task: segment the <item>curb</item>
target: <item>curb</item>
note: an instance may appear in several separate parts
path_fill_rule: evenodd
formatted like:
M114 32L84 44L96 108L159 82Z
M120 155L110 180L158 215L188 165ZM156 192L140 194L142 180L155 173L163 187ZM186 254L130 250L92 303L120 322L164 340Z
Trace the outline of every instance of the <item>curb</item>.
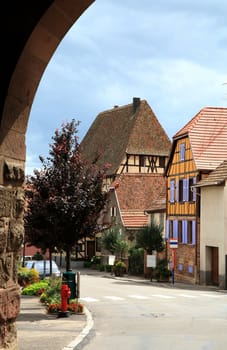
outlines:
M94 322L91 314L87 308L85 307L84 306L85 315L86 313L87 323L86 325L80 334L71 342L65 347L61 350L75 350L78 345L82 342L89 333L92 328L93 328Z

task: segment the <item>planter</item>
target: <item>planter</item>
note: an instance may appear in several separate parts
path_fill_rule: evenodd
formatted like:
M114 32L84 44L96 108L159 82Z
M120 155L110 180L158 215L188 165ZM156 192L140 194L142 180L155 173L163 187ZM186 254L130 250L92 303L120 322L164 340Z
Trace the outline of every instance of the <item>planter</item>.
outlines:
M120 261L118 261L113 267L113 271L115 275L115 276L122 277L126 272L126 266L124 262Z
M114 273L116 277L117 276L120 277L124 276L125 270L126 269L115 269Z

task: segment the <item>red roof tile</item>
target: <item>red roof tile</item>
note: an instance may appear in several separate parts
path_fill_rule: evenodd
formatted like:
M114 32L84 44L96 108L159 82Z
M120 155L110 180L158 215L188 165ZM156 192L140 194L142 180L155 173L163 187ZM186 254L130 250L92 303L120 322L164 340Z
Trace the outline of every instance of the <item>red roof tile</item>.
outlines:
M143 211L147 209L151 209L156 201L163 197L163 193L165 193L166 179L162 174L123 174L118 177L117 178L112 185L116 185L116 191L121 211L128 210L132 210Z
M190 142L194 161L198 170L212 170L216 168L223 160L227 159L227 108L213 107L205 107L180 130L174 135L173 140L176 140L184 136L188 135Z
M155 210L155 206L157 209L157 202L159 202L158 209L160 209L160 204L162 207L163 198L165 197L166 187L166 181L163 175L159 174L122 174L114 181L112 185L115 189L116 195L118 200L119 208L121 212L122 220L125 227L130 228L140 228L144 226L149 224L149 216L145 212L146 210L151 209Z
M197 187L209 186L218 185L224 184L227 179L227 160L226 160L223 162L214 170L204 179L198 182L196 186Z
M142 214L140 212L129 215L129 213L127 212L122 212L122 218L124 226L128 228L141 228L148 225L149 223L149 219L148 215Z
M171 143L165 131L159 122L146 100L141 100L138 98L137 108L133 103L102 112L95 119L81 143L81 151L84 158L90 163L97 159L97 165L101 167L107 163L111 165L108 171L108 176L116 173L126 153L130 154L153 155L168 156L171 148Z

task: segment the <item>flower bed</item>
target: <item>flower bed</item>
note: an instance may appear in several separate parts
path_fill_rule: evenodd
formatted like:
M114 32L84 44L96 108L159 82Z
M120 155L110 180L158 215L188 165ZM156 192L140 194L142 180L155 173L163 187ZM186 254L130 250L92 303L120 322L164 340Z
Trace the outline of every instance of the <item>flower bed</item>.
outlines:
M76 314L80 314L84 313L84 305L77 301L73 301L69 303L68 306L67 310L71 313ZM52 303L47 306L47 313L51 314L55 313L59 313L57 312L61 311L61 303Z

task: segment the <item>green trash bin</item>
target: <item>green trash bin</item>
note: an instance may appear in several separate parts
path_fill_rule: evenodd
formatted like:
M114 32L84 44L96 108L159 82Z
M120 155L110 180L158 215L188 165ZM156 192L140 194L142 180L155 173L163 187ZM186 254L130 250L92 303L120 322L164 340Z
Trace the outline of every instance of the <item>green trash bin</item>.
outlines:
M62 282L67 284L70 289L71 292L70 299L74 299L77 298L76 280L76 273L71 271L65 271L67 272L63 272L62 281Z

